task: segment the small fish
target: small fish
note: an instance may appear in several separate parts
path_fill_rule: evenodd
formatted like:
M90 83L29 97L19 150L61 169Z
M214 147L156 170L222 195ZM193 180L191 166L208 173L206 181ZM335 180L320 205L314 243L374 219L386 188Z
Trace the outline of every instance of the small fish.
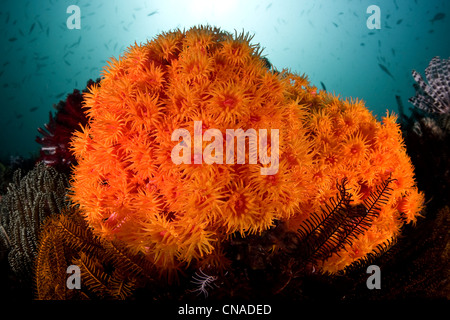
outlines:
M148 16L152 16L158 13L158 10L156 10L152 12L147 15Z
M12 37L8 39L8 41L13 42L17 41L17 38L16 37Z
M33 23L30 28L29 33L30 35L33 30L34 30L35 26L36 23Z
M66 92L61 92L63 93L59 93L59 94L55 96L55 98L59 98L58 99L62 97L65 93Z
M79 45L81 41L81 36L80 36L77 42L74 43L70 46L67 48L72 48Z
M372 31L373 32L369 32L368 35L374 35L376 33Z
M338 27L338 25L334 22L332 22L335 27Z
M429 21L432 23L434 23L436 21L442 20L444 19L446 15L444 13L440 12L441 13L438 13L433 17L434 18Z
M39 108L37 107L33 107L28 110L31 112L33 112L37 110Z
M326 87L324 83L321 81L320 82L320 83L324 91L326 91Z
M40 56L36 53L34 53L34 59L37 60L42 60L40 61L45 60L46 60L50 57L48 56L38 57Z
M37 72L41 70L40 69L46 66L46 64L39 64L39 62L36 66L37 68Z
M270 9L270 8L272 5L272 3L270 3L270 4L266 6L266 10Z
M365 46L365 43L362 42L361 44L360 42L360 46Z
M382 70L383 71L393 79L395 78L393 76L387 68L387 67L379 63L378 64L379 66Z
M402 23L403 19L399 19L396 23L398 25Z
M66 65L71 66L71 64L66 60L64 60L64 61Z
M391 48L392 53L395 57L395 49L393 48Z
M395 97L397 104L400 116L403 117L404 117L404 107L400 96L398 95L395 96Z

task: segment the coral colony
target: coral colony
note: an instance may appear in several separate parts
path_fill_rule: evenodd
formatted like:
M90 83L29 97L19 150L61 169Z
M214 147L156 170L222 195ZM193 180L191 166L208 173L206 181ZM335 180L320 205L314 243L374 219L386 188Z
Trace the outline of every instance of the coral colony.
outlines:
M417 189L412 162L406 152L401 131L394 115L389 113L378 122L361 100L345 100L310 85L306 76L273 69L247 33L233 34L208 26L198 26L185 31L178 30L166 32L143 44L133 44L119 59L111 58L100 81L88 83L85 93L74 92L65 102L65 111L51 121L37 141L43 145L41 159L48 166L71 165L69 191L63 210L48 199L49 213L46 206L29 208L26 214L48 216L43 226L30 223L32 230L42 229L35 259L34 285L38 299L130 298L140 288L146 287L153 300L170 297L190 295L208 297L209 292L228 285L230 296L246 289L245 278L259 270L267 270L267 281L274 285L268 289L273 293L287 292L299 274L341 274L390 246L400 234L403 225L415 223L424 206L424 194ZM21 232L11 242L4 230L11 230L7 219L1 221L0 244L21 243ZM187 274L193 277L189 287L168 292L167 283L175 283ZM69 266L81 277L81 290L78 281L71 283L66 271ZM12 207L19 200L10 196ZM53 185L45 179L46 186L51 189ZM44 171L42 162L37 170Z

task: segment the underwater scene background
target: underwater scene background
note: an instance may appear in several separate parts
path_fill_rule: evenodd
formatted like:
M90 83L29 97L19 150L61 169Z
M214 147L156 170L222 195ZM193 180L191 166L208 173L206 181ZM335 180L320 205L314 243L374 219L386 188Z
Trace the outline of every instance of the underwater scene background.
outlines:
M114 299L178 303L171 313L188 314L196 309L178 308L179 302L262 301L345 301L410 299L449 301L450 152L450 5L446 0L336 1L204 1L73 1L42 0L36 1L3 1L0 10L0 92L3 98L0 109L0 295L15 299L61 300ZM259 139L259 163L247 162L257 151L250 134L244 162L239 162L239 136L236 157L224 165L222 133L208 146L201 133L207 130L249 129L270 130L270 162L263 156ZM181 129L204 139L200 162L190 138L175 144L172 132ZM212 145L215 156L213 164L206 160ZM275 173L261 174L269 165L277 167Z

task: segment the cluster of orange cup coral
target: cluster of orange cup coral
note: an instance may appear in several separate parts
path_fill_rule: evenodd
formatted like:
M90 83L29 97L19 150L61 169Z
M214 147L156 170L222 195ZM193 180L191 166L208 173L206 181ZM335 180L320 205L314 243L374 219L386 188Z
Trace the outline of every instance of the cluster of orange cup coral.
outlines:
M398 233L403 222L400 213L410 221L415 221L423 204L423 197L415 185L412 165L405 152L399 128L393 116L387 115L380 124L359 101L345 101L310 86L306 78L286 71L278 72L268 69L258 46L250 43L251 37L244 33L233 35L208 26L168 32L145 44L131 46L120 60L112 59L106 68L100 86L93 86L84 97L89 124L73 136L72 149L78 161L73 173L71 198L81 209L94 232L102 237L120 239L136 252L143 252L162 270L172 270L193 262L222 263L221 242L235 232L245 235L265 231L277 220L287 221L293 231L329 198L337 193L336 181L346 176L355 204L360 203L379 184L389 176L393 178L393 192L371 227L358 237L351 246L343 248L346 253L333 255L323 263L323 270L337 271L366 254ZM268 164L248 164L249 148L245 163L199 164L175 164L171 159L172 149L181 141L172 141L172 132L180 128L188 130L193 136L194 121L202 121L202 132L213 128L225 133L227 129L279 129L279 168L275 175L261 175L260 169ZM203 141L203 150L209 142Z

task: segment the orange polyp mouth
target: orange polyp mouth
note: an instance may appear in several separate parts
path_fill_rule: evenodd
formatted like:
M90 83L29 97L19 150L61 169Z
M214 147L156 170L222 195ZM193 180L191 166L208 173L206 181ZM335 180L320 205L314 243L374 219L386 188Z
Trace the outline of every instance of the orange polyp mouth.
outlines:
M236 99L232 97L229 97L225 99L222 103L222 104L225 108L229 110L229 109L233 109L236 105L237 104L237 100Z
M354 154L356 154L360 152L361 150L362 149L358 146L353 146L351 149L351 153Z

